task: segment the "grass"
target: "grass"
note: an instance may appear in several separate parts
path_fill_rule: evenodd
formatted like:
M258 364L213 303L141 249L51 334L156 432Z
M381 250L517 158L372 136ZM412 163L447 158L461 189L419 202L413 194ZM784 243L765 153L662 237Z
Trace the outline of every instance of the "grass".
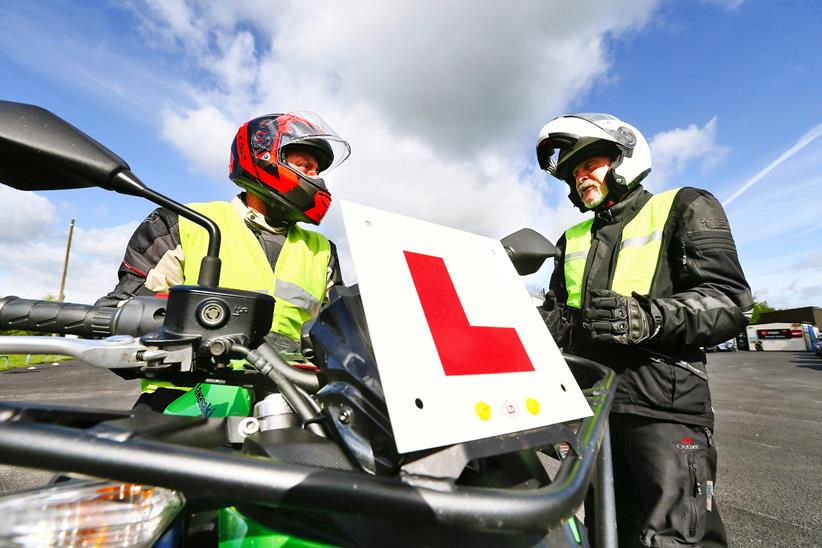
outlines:
M0 355L0 370L5 370L41 364L50 364L55 362L59 362L72 359L70 356L54 355L42 355L37 354L31 355L27 364L27 355Z
M72 357L60 355L48 355L34 354L30 355L22 354L12 354L10 355L0 354L0 371L41 364L48 364L68 360ZM30 331L18 330L8 330L4 331L0 331L0 336L35 336L42 335L42 333ZM53 294L49 294L44 297L44 300L55 300Z

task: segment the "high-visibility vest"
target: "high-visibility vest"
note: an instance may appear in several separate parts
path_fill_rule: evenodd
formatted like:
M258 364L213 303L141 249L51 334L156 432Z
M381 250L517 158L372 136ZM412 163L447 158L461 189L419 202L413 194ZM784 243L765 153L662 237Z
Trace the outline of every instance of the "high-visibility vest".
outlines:
M630 296L633 292L649 296L659 260L664 227L668 219L675 198L680 188L653 195L632 220L623 227L621 239L610 289L623 295ZM566 243L564 261L564 274L568 296L566 304L571 307L580 309L583 298L584 274L587 257L591 246L593 218L584 221L568 229L565 233Z
M299 341L303 324L317 315L326 291L328 270L331 254L329 240L321 234L293 225L289 228L286 239L273 271L265 253L255 235L246 225L244 220L229 202L188 203L188 206L213 220L220 229L222 240L219 256L222 262L219 283L219 287L264 292L275 297L276 301L270 330ZM204 228L183 217L179 217L179 229L184 258L182 283L197 284L201 260L207 254L208 234ZM165 386L174 386L169 383L149 381L143 383L144 392Z
M321 234L293 225L289 228L285 242L273 271L266 255L256 237L232 205L226 202L212 202L188 205L193 209L211 218L220 227L223 243L219 252L222 265L219 285L226 288L265 292L275 296L276 302L271 330L298 341L303 323L316 316L326 292L328 269L331 254L329 241ZM184 283L197 283L201 259L207 253L208 237L206 230L193 222L181 217L179 227L184 259Z

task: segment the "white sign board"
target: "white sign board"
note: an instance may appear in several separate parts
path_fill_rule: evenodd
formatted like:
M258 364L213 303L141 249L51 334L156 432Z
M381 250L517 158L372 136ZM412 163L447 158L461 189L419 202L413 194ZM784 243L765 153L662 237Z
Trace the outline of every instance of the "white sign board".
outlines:
M499 241L344 201L342 210L370 334L398 450L403 453L519 431L590 416L591 410L535 307L532 300Z

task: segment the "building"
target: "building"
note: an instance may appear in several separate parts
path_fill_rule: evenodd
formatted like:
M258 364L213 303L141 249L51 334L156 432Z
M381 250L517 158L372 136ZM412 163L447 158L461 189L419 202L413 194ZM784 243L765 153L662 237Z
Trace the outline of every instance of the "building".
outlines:
M763 351L812 351L814 342L819 336L819 331L814 325L807 323L774 322L751 325L747 326L746 331L748 346L748 350L756 350L759 345Z
M764 324L769 323L808 323L822 329L822 308L818 307L809 306L805 307L767 312L760 313L759 321Z

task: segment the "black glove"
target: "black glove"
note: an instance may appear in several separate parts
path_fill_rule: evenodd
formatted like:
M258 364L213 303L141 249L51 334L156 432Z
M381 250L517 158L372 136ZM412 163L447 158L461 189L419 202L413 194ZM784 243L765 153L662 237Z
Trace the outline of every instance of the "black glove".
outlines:
M655 332L655 323L653 317L640 306L640 302L636 298L625 296L610 290L594 290L590 292L589 304L583 311L583 326L589 333L591 339L596 342L616 343L625 345L636 344L650 338Z
M549 291L545 294L544 303L536 308L538 310L556 343L560 347L564 346L567 341L570 325L563 316L562 311L562 307L557 306L557 300L553 291Z

